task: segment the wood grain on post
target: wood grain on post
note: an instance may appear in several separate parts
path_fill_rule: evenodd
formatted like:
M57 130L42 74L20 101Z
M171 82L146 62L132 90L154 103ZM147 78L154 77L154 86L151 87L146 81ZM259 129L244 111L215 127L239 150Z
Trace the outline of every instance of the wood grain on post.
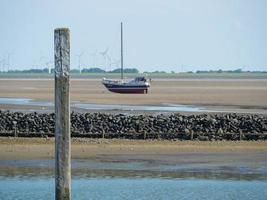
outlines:
M55 182L56 200L67 200L71 199L71 164L70 153L71 155L70 125L69 84L70 58L70 36L69 29L65 28L61 28L59 29L55 29L54 34L55 68Z

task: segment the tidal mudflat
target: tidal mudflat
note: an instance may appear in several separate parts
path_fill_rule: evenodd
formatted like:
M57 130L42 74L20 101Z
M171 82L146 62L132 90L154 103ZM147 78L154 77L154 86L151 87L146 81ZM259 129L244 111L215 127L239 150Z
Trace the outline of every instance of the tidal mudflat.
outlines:
M149 139L145 140L72 138L72 173L73 177L72 188L73 199L205 199L265 199L267 182L267 146L266 141L190 141ZM253 109L258 114L266 109L267 95L266 79L190 79L152 80L152 87L149 94L136 96L128 95L118 95L107 92L96 79L73 79L71 85L71 100L82 108L85 105L95 106L102 105L103 112L107 111L103 106L122 104L128 106L128 110L145 105L157 106L162 105L195 105L200 108L204 107L209 109L216 107L228 112L234 112L240 109ZM5 137L0 139L0 199L54 199L54 138L13 138ZM5 104L1 104L1 109L15 109L30 112L36 110L46 112L52 109L54 83L52 79L0 79L0 92L2 98L16 98L31 99L42 105L27 105ZM114 108L114 113L123 112L123 109ZM46 101L50 104L42 104Z
M73 138L72 143L72 174L73 178L72 187L73 199L182 199L265 199L267 194L265 188L267 184L267 146L265 141L252 142L238 141L211 142L189 141L127 140L107 140L83 139ZM0 199L54 199L54 139L28 138L0 138Z
M79 79L71 79L71 100L84 103L99 104L116 104L139 105L158 105L163 103L189 105L197 105L207 106L211 105L222 106L247 107L263 109L267 107L267 80L254 78L246 79L237 78L229 79L225 78L217 79L198 78L190 79L182 79L176 78L170 79L166 78L152 80L151 88L148 94L144 95L139 95L129 94L131 95L116 94L108 92L101 83L101 79L94 79L90 78L86 79ZM1 97L25 98L43 101L53 101L54 95L54 80L41 78L40 79L0 78L0 91Z

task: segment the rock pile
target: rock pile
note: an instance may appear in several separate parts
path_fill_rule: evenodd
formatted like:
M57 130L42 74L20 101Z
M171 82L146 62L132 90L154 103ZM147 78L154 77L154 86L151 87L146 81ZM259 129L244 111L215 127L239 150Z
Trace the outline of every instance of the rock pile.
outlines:
M73 137L110 138L147 139L178 139L217 140L263 140L267 139L267 116L251 115L225 114L217 114L213 115L209 114L193 115L187 116L179 114L163 115L136 115L132 116L120 114L88 113L71 113L71 132ZM53 136L55 127L55 114L39 113L29 113L2 111L0 109L0 134L3 136L11 136L16 135L20 136L35 137Z

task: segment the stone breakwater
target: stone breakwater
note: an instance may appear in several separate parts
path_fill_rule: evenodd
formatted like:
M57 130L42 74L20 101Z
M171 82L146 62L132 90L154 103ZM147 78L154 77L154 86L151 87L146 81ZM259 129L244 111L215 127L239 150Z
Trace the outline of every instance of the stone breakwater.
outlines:
M94 113L72 113L71 114L71 133L73 137L108 138L146 139L165 139L196 140L267 140L267 116L251 115L225 114L211 114L191 115L187 116L179 114L163 115L133 115ZM39 113L29 113L2 111L0 109L0 136L7 136L36 137L50 137L54 136L55 126L55 114Z

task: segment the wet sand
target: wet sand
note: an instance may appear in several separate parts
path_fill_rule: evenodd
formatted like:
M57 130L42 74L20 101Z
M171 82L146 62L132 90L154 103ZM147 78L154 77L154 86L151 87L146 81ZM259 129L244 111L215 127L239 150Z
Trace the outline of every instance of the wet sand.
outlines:
M78 177L151 177L184 178L219 179L256 180L267 180L267 156L267 141L252 141L248 142L244 141L233 142L229 141L211 142L189 141L135 140L126 140L88 139L72 138L72 175ZM40 176L49 177L53 176L54 162L54 139L50 138L0 138L0 176L23 177Z
M152 79L151 88L148 94L139 95L131 94L115 94L107 91L101 83L101 79L71 79L71 100L88 103L109 104L129 104L133 105L137 104L146 105L144 104L156 105L166 103L184 104L214 106L227 106L242 107L261 108L259 109L267 108L267 79L212 79ZM0 93L2 98L3 97L28 98L38 100L53 101L54 95L54 79L6 79L0 78Z
M90 158L102 155L111 156L115 156L132 155L134 157L138 156L150 158L157 157L163 157L166 155L178 155L183 153L194 154L210 153L214 154L219 153L223 153L227 154L232 153L239 153L244 155L247 158L249 153L263 153L267 152L267 141L215 141L211 142L195 141L176 141L154 140L135 140L113 139L112 140L106 139L98 139L72 138L72 158L76 159L81 158ZM33 159L49 159L54 158L54 138L12 138L2 137L0 140L0 160Z

